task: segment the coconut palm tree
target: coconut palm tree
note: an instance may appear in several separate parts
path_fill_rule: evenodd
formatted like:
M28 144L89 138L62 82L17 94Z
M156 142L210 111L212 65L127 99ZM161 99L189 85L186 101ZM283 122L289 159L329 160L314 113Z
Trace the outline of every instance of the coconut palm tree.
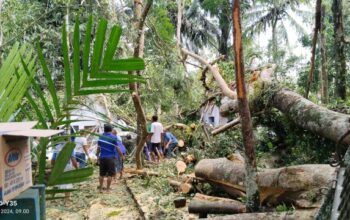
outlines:
M312 13L301 9L298 7L302 4L307 2L303 1L295 0L274 0L270 1L264 0L260 0L255 2L251 9L246 12L244 16L245 20L243 27L245 27L245 33L249 36L260 33L265 32L267 28L271 28L271 42L270 46L272 50L272 61L277 63L278 54L278 50L277 46L280 42L279 43L278 39L282 39L289 44L288 37L288 28L293 27L297 33L301 34L305 33L304 28L299 23L296 19L294 15L298 16L300 18L305 20L310 17Z

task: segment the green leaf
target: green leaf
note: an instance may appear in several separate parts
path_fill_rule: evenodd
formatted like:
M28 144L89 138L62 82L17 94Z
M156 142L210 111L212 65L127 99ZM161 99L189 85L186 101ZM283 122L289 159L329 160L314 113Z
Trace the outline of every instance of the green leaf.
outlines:
M42 102L46 113L48 117L50 122L53 122L54 120L53 116L47 101L46 100L39 86L36 82L34 78L32 78L32 82L31 80L34 89L36 93L39 97ZM26 72L28 77L35 74L30 73L28 67L24 61L22 57L21 56L21 61L25 71Z
M39 41L36 45L37 50L37 54L43 70L44 75L46 79L48 88L51 95L56 112L56 115L60 115L60 107L56 89L52 80L51 75L46 64L42 50L40 46Z
M66 85L65 92L65 97L66 103L69 103L71 101L72 97L72 93L71 88L72 90L71 81L70 63L69 59L68 42L66 27L65 21L63 24L62 33L62 45L63 55L64 65L65 87Z
M85 167L87 168L82 168L80 169L67 171L62 173L55 181L49 183L52 184L57 185L62 184L75 183L84 181L88 179L88 177L92 175L93 173L93 167Z
M45 177L46 159L46 152L47 146L49 142L49 139L47 138L41 138L38 146L37 146L40 151L39 164L39 168L38 183L40 184L44 184L45 182Z
M108 93L115 93L130 92L130 90L113 89L87 89L85 90L81 90L79 91L79 95L89 95L93 94Z
M114 54L117 48L117 46L119 42L122 31L122 29L118 26L113 26L111 31L107 46L107 47L103 61L103 65L101 66L105 66L108 62L109 63L113 60Z
M73 61L74 79L74 94L78 94L79 89L81 81L80 74L80 38L79 33L80 35L79 28L80 23L79 20L79 16L76 16L75 26L74 30L73 47Z
M101 19L98 24L97 29L94 45L93 52L91 60L91 70L90 77L92 77L96 76L100 66L103 54L103 46L104 44L107 27L107 20L103 19Z
M93 19L92 16L90 16L88 21L86 29L84 46L83 55L83 83L87 81L88 80L89 66L90 47L91 38L92 24Z
M52 170L48 183L48 185L56 185L56 182L54 181L57 181L63 173L66 166L70 159L75 146L75 144L71 142L69 142L65 144L65 145L59 153L56 159L55 164Z
M28 90L25 95L28 101L33 108L36 113L37 116L40 122L43 127L43 128L48 129L48 126L44 117L41 111L40 110L39 106L37 104L34 100L35 98L34 99Z
M109 71L114 71L112 70L121 71L133 71L142 70L146 67L145 66L143 59L139 58L130 58L128 59L112 60L104 66L103 66L102 70Z

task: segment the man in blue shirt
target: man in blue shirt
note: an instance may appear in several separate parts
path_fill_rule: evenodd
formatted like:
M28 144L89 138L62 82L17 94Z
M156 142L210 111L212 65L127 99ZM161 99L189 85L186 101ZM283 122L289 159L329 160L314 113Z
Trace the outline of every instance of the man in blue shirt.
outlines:
M169 158L171 158L173 155L173 151L178 144L178 141L174 135L166 129L164 129L164 148L166 153L166 157Z
M107 177L107 192L109 192L112 179L113 175L114 177L116 173L115 166L115 157L117 152L121 158L124 158L121 151L120 150L117 146L117 138L112 133L112 126L108 124L104 124L104 132L102 136L100 138L98 142L98 146L97 150L96 155L99 160L100 172L99 182L100 184L99 188L101 193L103 187L104 177Z

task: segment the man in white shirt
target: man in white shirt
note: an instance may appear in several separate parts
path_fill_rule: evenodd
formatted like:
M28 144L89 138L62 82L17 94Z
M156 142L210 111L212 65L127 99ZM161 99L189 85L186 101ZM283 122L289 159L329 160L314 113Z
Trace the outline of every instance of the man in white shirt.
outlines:
M152 116L152 122L150 132L151 151L151 155L153 160L159 162L159 159L162 158L161 144L163 135L162 136L163 130L163 126L162 124L158 122L158 117L156 116Z
M78 136L80 137L75 137L74 142L76 144L75 149L75 155L76 159L79 164L79 168L83 168L86 167L86 157L90 160L89 154L88 152L88 148L87 139L83 136Z

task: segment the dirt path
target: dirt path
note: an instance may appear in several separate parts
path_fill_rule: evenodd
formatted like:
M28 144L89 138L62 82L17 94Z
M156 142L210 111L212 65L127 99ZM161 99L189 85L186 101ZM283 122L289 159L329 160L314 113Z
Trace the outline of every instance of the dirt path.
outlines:
M63 199L47 201L46 213L48 220L55 220L59 219L66 220L74 220L87 219L91 220L136 219L197 219L197 215L189 215L187 211L187 207L180 209L176 209L173 204L173 201L176 197L188 195L182 195L176 192L169 186L167 178L176 176L175 159L170 160L166 160L157 165L150 165L149 170L159 173L159 177L142 177L134 176L130 179L126 174L123 181L112 182L112 191L108 194L100 194L97 189L98 183L98 168L96 167L93 177L89 180L83 183L76 184L73 186L79 190L72 192L71 201L67 202ZM131 195L132 193L139 206L139 208Z
M94 220L117 219L140 219L140 215L135 203L127 191L125 185L122 181L112 182L112 191L108 194L104 193L100 194L98 189L97 191L98 181L97 170L95 170L94 175L89 181L74 185L78 190L72 193L71 197L71 201L67 202L63 199L57 200L47 201L47 219L58 220L56 219L69 220L74 220L87 219Z

